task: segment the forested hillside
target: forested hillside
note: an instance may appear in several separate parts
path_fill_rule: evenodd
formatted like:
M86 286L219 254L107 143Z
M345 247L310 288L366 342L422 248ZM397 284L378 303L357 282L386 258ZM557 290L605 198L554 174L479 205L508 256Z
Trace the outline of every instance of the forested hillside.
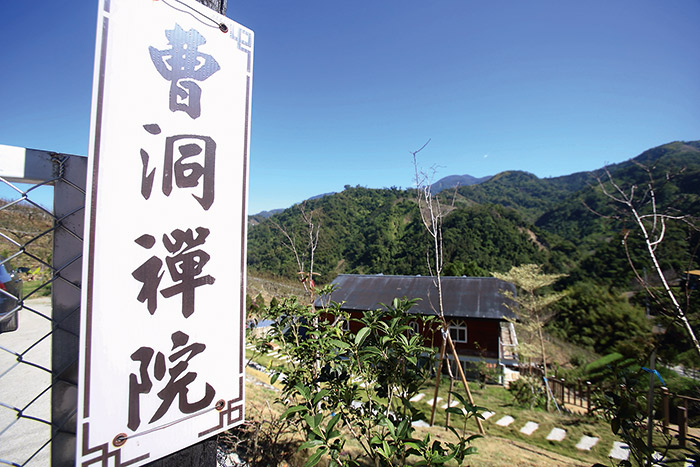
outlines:
M598 182L608 176L602 167L591 172L546 179L521 171L503 172L481 183L439 192L444 208L443 231L445 275L487 276L494 271L505 272L512 266L530 263L543 264L546 271L569 274L559 286L569 288L570 298L560 305L560 319L555 321L553 331L565 334L575 342L600 351L616 348L616 336L626 336L631 343L637 338L641 343L649 337L650 322L644 319L644 305L621 242L628 231L634 231L626 240L634 257L646 262L645 251L633 223L620 217L619 207L601 192ZM313 216L314 225L320 228L314 268L321 283L330 282L338 273L430 274L425 257L431 241L419 219L414 190L376 189L346 186L343 192L309 200L266 219L258 217L249 230L248 263L251 270L292 278L297 276L298 267L282 228L293 240L308 269L308 227L302 219L301 209ZM676 142L648 150L634 159L607 168L617 184L628 189L636 184L635 196L643 198L650 176L638 163L649 168L656 187L656 206L668 213L700 217L700 142ZM657 248L664 267L674 277L699 266L697 251L700 236L683 221L667 224L666 240ZM604 340L595 338L612 321L623 327Z
M629 275L614 269L606 273L601 262L614 266L621 252L615 245L619 233L634 226L611 219L616 215L615 206L600 192L597 179L606 175L601 168L590 173L543 179L525 172L513 171L501 173L482 183L451 190L441 191L445 212L443 225L446 273L456 275L483 275L493 271L504 271L514 265L530 262L543 263L553 272L574 273L578 266L585 266L584 271L612 285L623 285ZM427 235L419 222L414 190L376 189L347 186L343 192L305 201L304 207L321 226L315 268L322 276L322 281L329 281L340 273L428 274L425 253L429 244ZM637 185L639 197L648 182L647 173L634 162L649 165L656 180L657 195L656 202L661 208L695 216L700 215L700 142L667 144L647 151L633 160L608 167L610 173L621 186ZM253 269L290 277L297 275L297 266L276 224L295 236L298 249L303 253L307 232L298 205L272 216L272 222L258 217L249 232L249 266ZM669 225L669 238L664 255L671 268L677 269L691 247L686 224ZM623 279L616 284L615 276Z
M570 195L573 190L567 185L553 183L547 179L541 179L530 173L519 171L508 171L499 174L484 183L460 188L457 192L470 202L482 204L496 204L516 210L524 217L533 222L546 211L554 207L564 198Z
M307 202L304 207L307 213L313 213L321 227L318 247L315 253L315 271L319 273L321 282L328 282L340 273L423 275L429 274L426 256L429 238L419 219L413 192L393 189L370 189L359 187L347 187L342 193ZM565 268L566 256L558 249L559 245L543 245L547 240L538 237L537 228L523 220L517 211L493 204L482 204L471 206L461 204L450 209L444 220L445 271L449 275L470 275L483 276L494 270L505 271L512 265L531 262L555 264ZM300 254L304 253L308 234L301 215L300 206L295 206L275 216L271 220L251 227L249 235L249 266L253 269L292 277L298 272L292 251L284 245L289 243L275 224L283 228L294 237Z

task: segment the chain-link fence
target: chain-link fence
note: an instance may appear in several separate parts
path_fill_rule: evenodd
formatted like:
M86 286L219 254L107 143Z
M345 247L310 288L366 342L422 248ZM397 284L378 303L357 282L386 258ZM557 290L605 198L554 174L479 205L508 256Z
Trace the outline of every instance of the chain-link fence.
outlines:
M85 190L86 158L0 146L0 247L0 264L0 344L0 465L73 465L75 457L75 440L77 393L78 351L82 242Z

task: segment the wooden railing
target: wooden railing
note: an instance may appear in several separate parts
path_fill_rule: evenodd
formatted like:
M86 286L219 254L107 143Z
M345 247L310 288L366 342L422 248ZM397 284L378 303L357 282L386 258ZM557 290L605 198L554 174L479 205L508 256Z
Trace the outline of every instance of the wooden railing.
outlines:
M676 433L680 447L685 447L689 436L689 416L692 412L697 415L700 411L700 399L671 393L666 387L660 387L655 392L655 398L657 409L657 418L661 421L664 435L672 431ZM585 410L585 414L592 415L596 409L595 403L596 399L602 396L602 389L586 381L567 381L561 378L551 378L547 378L552 395L560 404L570 411L573 407L579 407ZM676 428L671 423L675 422Z

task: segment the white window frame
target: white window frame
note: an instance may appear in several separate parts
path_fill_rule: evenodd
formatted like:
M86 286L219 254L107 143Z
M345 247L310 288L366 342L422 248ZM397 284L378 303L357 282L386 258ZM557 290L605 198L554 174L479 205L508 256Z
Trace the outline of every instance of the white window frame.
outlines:
M468 343L468 337L467 328L466 324L460 324L458 325L449 325L449 332L453 342L456 343ZM463 331L463 340L460 335Z
M416 334L420 334L420 323L417 321L412 321L408 323L414 333Z

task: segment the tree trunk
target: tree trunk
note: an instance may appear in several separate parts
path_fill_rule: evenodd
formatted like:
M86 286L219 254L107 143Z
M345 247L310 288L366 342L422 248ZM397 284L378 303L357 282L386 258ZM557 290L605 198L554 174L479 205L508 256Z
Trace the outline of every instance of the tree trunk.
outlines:
M668 283L655 254L655 250L646 228L642 220L634 207L630 203L630 208L636 222L642 231L647 249L655 270L661 281L665 292L671 301L673 305L676 316L681 322L686 330L693 346L698 356L700 356L700 344L690 323L685 312L678 302L675 295L671 289Z
M538 324L538 335L541 347L541 352L543 368L544 376L546 379L548 368L547 370L546 358L546 354L543 335L542 326ZM546 397L546 410L549 411L550 409L550 395L549 390L545 387Z

